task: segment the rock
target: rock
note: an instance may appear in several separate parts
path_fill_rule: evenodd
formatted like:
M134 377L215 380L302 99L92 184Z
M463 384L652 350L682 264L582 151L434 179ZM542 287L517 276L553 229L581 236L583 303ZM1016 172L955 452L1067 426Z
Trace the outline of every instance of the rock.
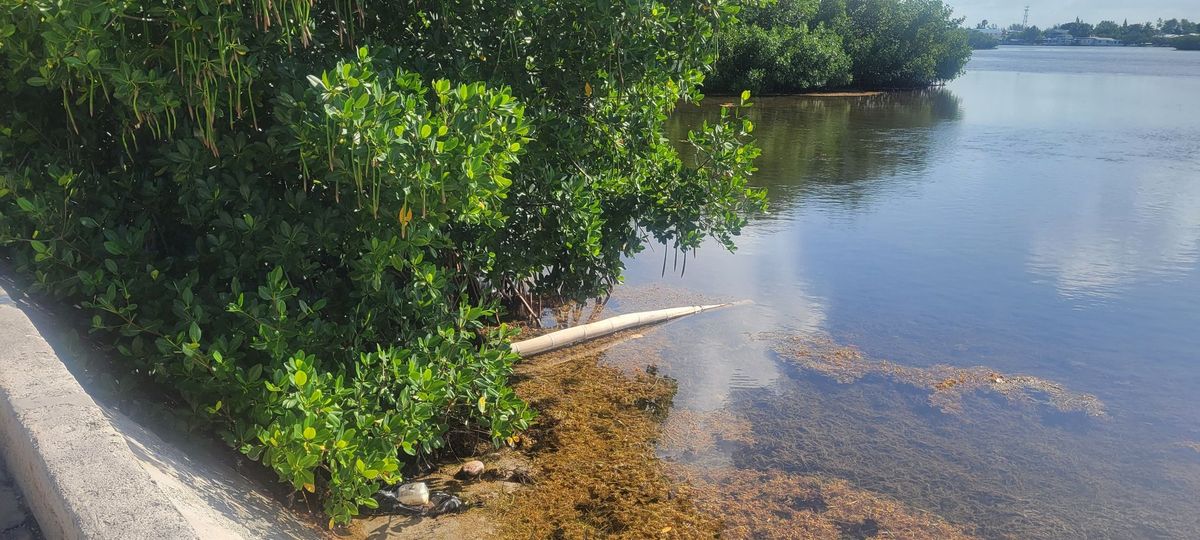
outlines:
M483 462L478 460L474 460L463 463L458 474L461 478L474 478L479 476L485 471L485 466Z
M430 497L430 492L427 486L424 482L415 482L417 483L404 484L396 488L395 495L396 500L402 504L410 506L423 506L429 503Z

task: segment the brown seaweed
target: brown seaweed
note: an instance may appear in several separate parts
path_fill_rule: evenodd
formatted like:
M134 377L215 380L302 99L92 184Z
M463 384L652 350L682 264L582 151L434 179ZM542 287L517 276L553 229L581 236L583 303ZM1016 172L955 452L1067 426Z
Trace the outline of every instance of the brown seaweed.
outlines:
M876 538L935 538L949 540L972 538L966 531L931 513L912 508L888 497L858 488L845 481L817 476L791 474L775 470L761 471L721 468L678 467L674 469L680 480L699 487L697 498L699 505L708 512L724 516L722 538L741 539L781 539Z
M985 366L961 367L939 364L923 367L903 365L886 360L867 359L857 348L838 345L828 340L791 336L778 339L775 351L784 359L797 366L832 378L842 383L850 383L869 375L878 375L929 391L929 404L945 413L962 414L962 400L965 395L976 392L989 391L1016 402L1046 405L1064 412L1080 412L1092 417L1105 417L1106 413L1102 402L1093 395L1070 391L1058 383L1030 375L1004 374Z

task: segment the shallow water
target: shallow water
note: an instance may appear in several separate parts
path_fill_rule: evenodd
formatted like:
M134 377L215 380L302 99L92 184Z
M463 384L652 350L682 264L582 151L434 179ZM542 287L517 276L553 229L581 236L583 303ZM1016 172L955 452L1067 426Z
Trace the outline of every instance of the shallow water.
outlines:
M670 460L834 477L941 516L983 537L1044 538L1200 538L1200 449L1200 372L1200 103L1200 54L1158 49L1024 48L978 51L965 76L941 89L870 97L760 99L752 113L763 154L756 183L769 189L771 212L747 226L736 255L706 246L680 276L669 263L664 277L662 248L629 261L626 286L614 303L672 305L668 289L756 303L672 323L631 351L614 351L614 361L654 363L680 383L674 410L687 414L714 410L750 423L752 439L698 453L659 449ZM869 361L888 360L902 366L984 366L1006 376L1022 374L1053 381L1102 401L1107 414L1099 418L1011 400L987 391L965 393L960 413L931 406L928 390L878 372L843 383L778 354L780 336L802 336L858 348ZM672 119L678 132L714 111L687 106Z

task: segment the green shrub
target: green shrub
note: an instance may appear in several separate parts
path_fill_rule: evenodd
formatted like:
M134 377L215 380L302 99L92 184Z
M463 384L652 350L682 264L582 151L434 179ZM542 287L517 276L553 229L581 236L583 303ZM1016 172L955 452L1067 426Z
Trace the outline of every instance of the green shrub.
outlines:
M780 0L763 2L746 10L744 24L725 27L716 76L709 81L708 87L718 92L735 92L744 87L758 91L785 93L824 88L852 87L863 88L907 88L927 86L955 78L961 73L971 53L967 31L959 27L963 19L952 17L952 10L940 0Z
M832 26L835 21L820 19L817 2L808 0L781 0L764 5L746 8L740 24L727 27L722 35L721 50L714 75L706 83L706 87L725 93L734 93L746 88L761 93L785 93L817 88L846 86L851 80L851 62L844 49L843 38Z
M1180 36L1167 40L1167 44L1179 50L1200 50L1200 35L1190 35Z
M995 49L999 44L999 39L992 35L976 30L968 30L968 45L974 50Z
M76 306L102 342L124 359L130 373L161 386L234 447L271 467L293 488L320 494L332 522L344 523L366 505L380 482L396 482L410 457L435 452L452 437L482 436L502 445L530 423L533 414L506 384L515 360L500 315L526 293L581 299L619 280L622 259L655 240L686 252L712 236L727 246L763 197L746 186L758 150L747 142L751 125L734 110L689 136L702 165L688 168L663 134L663 124L677 101L700 99L696 89L715 56L714 34L732 21L738 4L727 0L606 3L585 1L287 2L37 0L0 4L0 231L1 255L39 290Z
M941 0L848 0L847 12L849 17L846 36L847 49L852 59L854 81L858 86L878 88L902 88L921 87L950 80L961 74L971 54L966 31L960 27L963 19L953 17L952 9Z

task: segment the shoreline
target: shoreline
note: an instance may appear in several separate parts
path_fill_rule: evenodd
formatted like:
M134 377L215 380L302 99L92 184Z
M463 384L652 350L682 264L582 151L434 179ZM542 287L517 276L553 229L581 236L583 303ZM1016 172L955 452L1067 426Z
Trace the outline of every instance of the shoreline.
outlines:
M820 538L884 531L905 537L972 538L969 524L957 524L886 495L861 488L844 479L773 469L747 469L719 456L734 449L756 444L753 424L728 410L694 410L675 405L679 382L663 374L674 368L662 354L673 345L661 325L620 333L572 348L541 355L520 364L512 382L517 393L539 411L539 417L513 448L483 451L442 463L434 472L404 480L428 482L430 489L452 491L468 505L463 512L431 518L377 516L356 520L350 538L413 537L527 538L557 537L670 538ZM459 464L472 458L484 461L487 470L478 480L462 481L453 477ZM618 311L637 310L646 306L621 305ZM629 303L649 303L648 294Z

